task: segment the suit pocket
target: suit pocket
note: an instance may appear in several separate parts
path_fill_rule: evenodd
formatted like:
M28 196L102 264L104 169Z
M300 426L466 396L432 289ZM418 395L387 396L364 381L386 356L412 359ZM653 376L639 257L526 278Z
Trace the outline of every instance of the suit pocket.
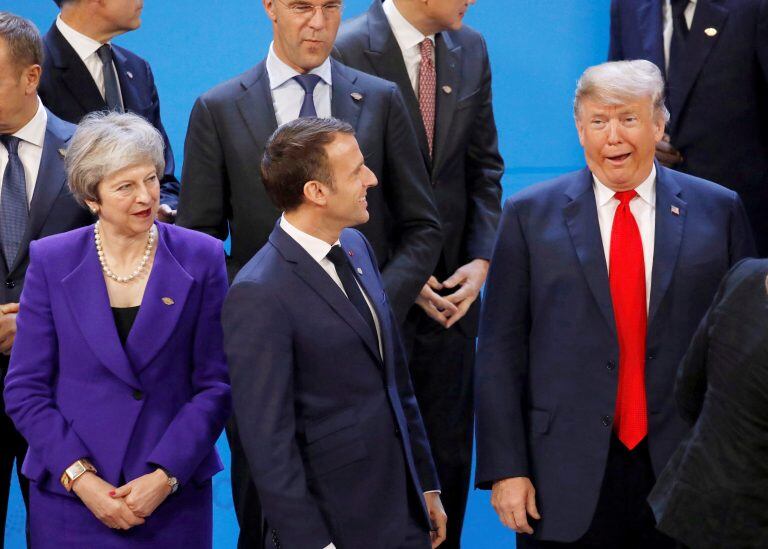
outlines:
M354 409L348 409L313 422L308 423L305 429L306 445L304 449L307 463L308 474L310 478L326 474L367 457L367 449L361 435L360 429Z
M479 88L469 94L463 97L457 101L455 108L456 111L474 106L479 100L481 89Z
M529 409L529 425L531 433L542 434L546 434L549 430L551 419L551 415L548 411L536 409Z

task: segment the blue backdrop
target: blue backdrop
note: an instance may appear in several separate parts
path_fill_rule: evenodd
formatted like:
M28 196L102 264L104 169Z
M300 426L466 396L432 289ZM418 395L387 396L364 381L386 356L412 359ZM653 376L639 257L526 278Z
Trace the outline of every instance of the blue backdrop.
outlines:
M538 0L480 0L469 11L465 22L482 32L487 39L493 72L494 107L500 134L500 146L507 168L504 179L505 196L527 185L583 166L583 158L572 122L571 100L576 80L585 67L605 60L608 44L609 0L560 0L545 2ZM189 113L196 97L216 84L247 69L265 56L272 32L258 0L220 0L214 4L207 0L145 2L142 28L115 40L150 61L161 97L162 115L179 167L183 161L183 144ZM491 507L488 492L475 491L470 494L462 545L468 549L514 547L514 535L500 525ZM235 548L237 527L233 512L228 470L214 477L214 548L223 549ZM56 16L56 8L52 0L3 0L0 8L32 19L44 34ZM6 548L23 548L24 509L18 491L14 486L6 533ZM352 17L365 10L371 0L345 0L344 18ZM222 438L218 446L225 462L230 461L226 441Z

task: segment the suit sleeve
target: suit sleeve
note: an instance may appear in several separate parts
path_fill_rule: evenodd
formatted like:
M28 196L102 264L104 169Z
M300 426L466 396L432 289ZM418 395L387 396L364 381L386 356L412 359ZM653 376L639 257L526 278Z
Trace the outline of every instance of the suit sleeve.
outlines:
M621 0L611 0L610 11L610 38L608 56L608 61L613 61L624 60L624 56L622 48L621 37L620 7L619 5Z
M752 230L743 204L738 194L734 193L731 208L731 217L729 241L730 265L731 267L745 257L757 257L757 253Z
M396 86L392 83L385 137L386 165L385 172L387 179L384 190L385 198L399 233L399 238L390 254L390 258L383 264L382 275L386 292L398 320L401 324L421 289L433 272L438 260L442 244L442 236L437 209L434 204L427 171L416 140L416 135L408 116L404 102Z
M34 453L40 458L49 473L57 479L72 463L81 458L93 458L89 450L59 410L55 398L55 392L58 376L58 339L53 318L48 284L43 265L43 258L38 257L36 242L31 242L29 252L30 260L17 319L17 332L5 381L4 397L7 413Z
M515 205L510 198L505 206L487 280L482 309L475 372L477 463L475 484L478 488L489 489L495 481L510 477L529 476L524 408L528 368L530 320L530 282L529 259L525 237Z
M224 350L221 323L221 311L228 285L223 246L217 241L209 253L199 259L209 264L210 269L201 294L201 305L197 315L191 376L193 393L192 399L183 405L147 458L147 462L163 467L176 476L181 484L186 484L205 457L211 452L231 412L231 397Z
M233 402L239 438L259 496L264 517L272 528L278 531L281 542L287 547L324 547L332 539L312 494L308 490L305 470L297 443L294 406L293 347L291 321L275 294L253 282L237 282L231 289L225 303L223 315L225 346L232 386Z
M757 57L761 67L764 86L768 86L768 0L761 0L758 13L758 17L756 37L756 49Z
M161 203L166 204L173 209L177 208L180 189L180 185L175 175L175 165L172 148L168 137L160 116L160 105L159 96L154 79L152 71L148 63L145 62L146 70L149 87L151 91L151 107L150 105L151 118L150 123L161 133L164 143L164 153L165 167L164 174L161 181Z
M504 164L498 150L498 138L492 106L491 71L486 45L483 40L483 76L480 108L472 126L467 153L466 172L468 207L467 231L465 245L468 259L490 259L501 208L500 204L502 191L501 180L504 170Z

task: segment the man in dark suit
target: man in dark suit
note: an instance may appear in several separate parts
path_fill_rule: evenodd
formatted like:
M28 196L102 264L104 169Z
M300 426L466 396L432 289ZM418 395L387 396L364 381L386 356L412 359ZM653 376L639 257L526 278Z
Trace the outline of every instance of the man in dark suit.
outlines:
M90 0L54 0L62 11L44 38L45 54L39 94L47 108L61 118L76 125L89 112L106 110L129 111L146 118L162 134L165 145L165 172L161 181L161 207L158 215L162 221L173 221L178 200L179 184L174 174L174 162L172 150L160 117L160 103L151 68L146 61L133 53L110 42L114 37L139 28L143 0L127 0L120 2L94 2Z
M611 35L609 60L646 59L652 61L665 73L668 90L668 105L671 115L665 138L658 145L657 158L668 166L718 183L738 192L744 202L760 256L768 256L768 144L768 35L768 0L611 0Z
M438 260L441 238L437 211L433 204L428 175L402 98L395 85L342 65L328 57L340 22L341 2L266 0L263 5L273 24L273 41L266 59L243 74L208 91L195 101L186 138L178 223L223 239L231 236L231 252L227 259L230 278L265 244L280 212L270 201L261 183L257 160L262 156L266 142L277 126L303 116L337 117L357 130L358 143L380 184L368 193L370 221L360 227L374 249L386 292L398 319L401 323ZM237 415L229 425L235 507L241 527L241 546L249 546L243 537L256 530L259 520L258 500L236 438Z
M472 376L479 307L479 291L484 284L499 216L503 162L499 154L491 98L491 72L485 43L481 35L461 23L471 0L446 0L427 2L416 0L375 0L367 12L343 25L336 43L337 57L345 64L397 83L417 132L422 156L427 166L444 233L440 261L407 318L404 330L414 388L424 417L443 492L442 497L450 520L446 547L459 547L470 478L473 436Z
M396 320L387 299L372 248L360 232L349 228L369 220L367 196L378 184L357 143L351 125L332 118L299 118L280 127L268 141L262 165L262 180L269 196L282 214L266 244L239 272L226 300L223 313L225 340L240 440L261 500L272 547L406 549L437 547L445 537L446 516L440 503L439 486L420 413L412 389Z
M74 131L74 126L61 120L45 109L37 95L41 74L43 44L37 29L28 21L7 12L0 12L0 175L2 182L0 190L0 280L0 373L0 379L4 380L16 331L16 315L28 261L29 241L86 225L94 220L88 211L77 204L67 189L64 167L64 155L68 142ZM5 407L0 396L0 544L2 548L9 490L15 459L18 478L26 504L28 496L28 482L19 472L28 446L5 413Z
M491 265L481 320L476 373L477 425L477 487L493 489L492 502L503 523L518 532L519 547L547 547L570 543L580 547L674 547L674 542L656 530L646 499L658 475L688 428L675 409L673 389L677 366L728 268L755 250L747 218L737 193L710 182L654 164L655 144L663 138L666 115L662 74L652 62L638 60L609 63L589 68L579 80L573 111L588 167L521 191L506 202Z

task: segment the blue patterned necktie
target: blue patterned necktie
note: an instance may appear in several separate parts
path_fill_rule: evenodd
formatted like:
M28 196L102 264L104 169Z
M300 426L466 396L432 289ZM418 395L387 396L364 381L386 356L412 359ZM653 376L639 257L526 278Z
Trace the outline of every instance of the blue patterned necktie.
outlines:
M102 62L105 90L105 101L109 110L124 113L124 108L121 95L119 89L118 82L113 62L113 56L110 44L105 44L98 48L97 53Z
M310 117L317 117L313 94L315 89L321 78L321 77L315 74L302 74L294 77L295 80L301 85L304 90L305 94L299 115L299 118Z
M19 138L11 135L0 135L0 140L8 152L8 162L3 173L2 188L0 195L0 237L2 241L2 249L8 271L13 265L26 229L29 216L25 174L23 165L18 154Z

